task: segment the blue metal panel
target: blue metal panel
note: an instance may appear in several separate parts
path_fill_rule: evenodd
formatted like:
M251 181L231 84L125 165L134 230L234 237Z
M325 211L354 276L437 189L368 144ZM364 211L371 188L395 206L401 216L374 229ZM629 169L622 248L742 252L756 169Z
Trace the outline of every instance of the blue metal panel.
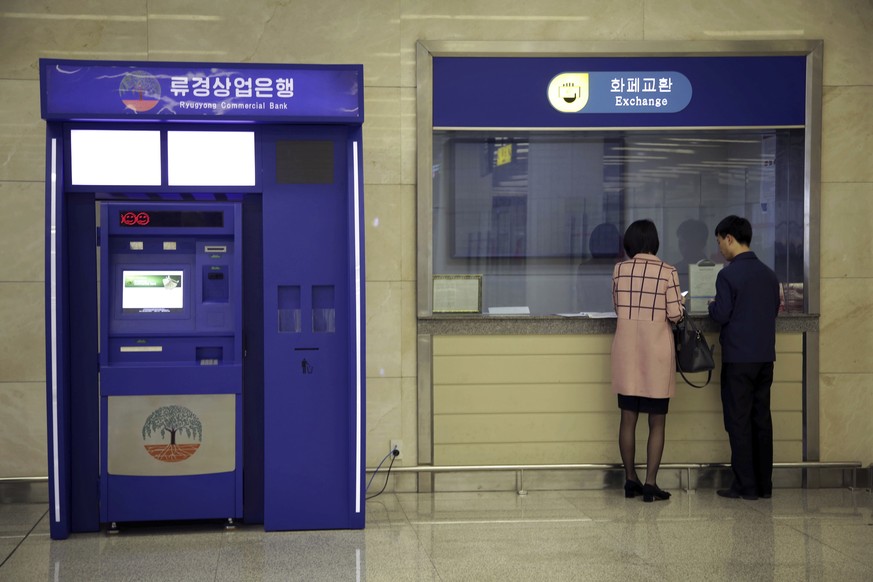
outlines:
M354 423L357 384L353 380L356 345L354 331L357 314L351 309L355 286L350 268L354 261L350 254L355 224L351 222L353 198L349 175L348 129L344 128L313 127L263 133L262 151L264 163L263 226L264 254L264 422L265 432L264 473L264 522L266 530L329 529L363 527L363 507L355 500L360 490L355 456L361 422ZM278 183L275 150L287 141L308 142L319 148L330 142L333 159L331 176L316 183Z
M177 520L215 518L236 518L242 516L242 495L241 434L237 428L235 471L175 476L133 476L104 474L101 515L106 522ZM236 426L240 428L242 417L241 396L236 397ZM103 405L104 419L106 407Z
M46 221L45 230L46 266L45 287L46 325L46 353L47 375L46 385L49 493L49 512L50 534L53 539L66 539L71 531L71 477L70 473L69 412L68 407L69 395L66 318L68 310L64 285L66 268L62 253L62 238L65 234L63 181L58 178L63 175L63 164L62 133L58 127L49 124L47 128L46 153Z
M68 278L69 307L69 327L75 331L75 339L69 343L70 429L72 532L99 531L99 515L94 504L98 494L99 460L99 416L96 404L99 394L97 350L97 283L95 206L93 195L66 195L66 223L76 227L67 229L65 237L69 272L76 274Z
M349 485L354 501L354 509L350 513L349 528L365 528L366 478L365 466L366 460L365 420L366 416L365 353L366 340L365 311L366 301L365 284L364 219L362 131L360 127L350 127L347 148L350 161L348 168L351 200L349 206L349 221L351 225L347 254L350 259L347 267L352 287L348 300L350 313L356 314L350 324L351 345L349 349L350 358L349 383L351 390L349 397L349 422L353 430L353 449L349 463L353 469Z
M169 365L162 366L155 360L151 367L144 365L130 365L103 368L101 374L101 393L105 396L144 395L155 393L155 385L165 386L166 393L201 394L235 394L240 392L240 379L242 375L242 365L229 364L218 366L203 366L194 370L187 369L183 366ZM173 387L171 392L168 387Z
M243 290L243 337L245 358L243 372L245 391L243 401L243 456L245 464L244 479L244 503L243 520L248 523L264 523L264 383L263 272L262 263L263 249L261 229L262 225L261 195L250 195L245 198L243 206L243 279L245 283Z
M97 402L98 377L97 372L96 279L94 200L92 195L63 195L63 143L59 128L49 126L46 217L47 221L46 331L48 376L47 384L50 496L50 529L53 539L63 539L71 532L95 531L99 529L98 512L94 501L98 495L99 457ZM75 330L75 338L71 341L70 330Z
M188 476L158 477L137 477L110 475L108 479L107 512L110 517L108 522L178 520L233 517L237 514L237 476L235 471L231 472Z

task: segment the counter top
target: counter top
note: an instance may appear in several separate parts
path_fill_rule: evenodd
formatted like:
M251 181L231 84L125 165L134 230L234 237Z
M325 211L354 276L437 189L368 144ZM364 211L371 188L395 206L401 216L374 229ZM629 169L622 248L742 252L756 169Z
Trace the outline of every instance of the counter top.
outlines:
M611 334L615 332L616 318L598 318L553 316L461 314L439 314L418 318L418 335L536 335ZM779 315L777 319L777 333L796 333L817 332L819 328L819 314L792 313ZM704 314L691 314L690 318L702 331L717 333L721 327Z

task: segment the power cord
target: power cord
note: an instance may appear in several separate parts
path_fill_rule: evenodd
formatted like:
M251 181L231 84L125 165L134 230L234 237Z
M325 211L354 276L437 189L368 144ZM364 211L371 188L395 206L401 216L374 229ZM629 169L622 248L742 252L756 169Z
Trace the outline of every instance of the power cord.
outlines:
M368 491L373 480L386 460L391 456L391 460L387 469L386 477L381 490L375 494L366 498L366 500L372 499L383 493L387 485L388 480L390 476L391 469L396 458L400 455L400 451L396 448L394 448L384 457L375 470L367 484L366 491Z

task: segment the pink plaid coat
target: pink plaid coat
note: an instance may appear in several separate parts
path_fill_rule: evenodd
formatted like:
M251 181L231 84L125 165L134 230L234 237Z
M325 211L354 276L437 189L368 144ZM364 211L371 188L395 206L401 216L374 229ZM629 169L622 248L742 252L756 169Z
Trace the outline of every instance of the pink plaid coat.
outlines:
M670 322L678 321L682 317L681 300L677 272L674 267L649 254L637 254L632 259L616 264L613 276L613 300L617 317L617 325L612 347L612 389L617 394L655 398L668 398L674 396L676 371L673 337Z

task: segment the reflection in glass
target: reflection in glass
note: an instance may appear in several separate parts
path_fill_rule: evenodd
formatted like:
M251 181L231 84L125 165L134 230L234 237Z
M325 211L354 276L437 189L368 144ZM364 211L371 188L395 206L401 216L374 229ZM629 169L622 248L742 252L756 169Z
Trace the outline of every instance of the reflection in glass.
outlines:
M773 269L790 292L789 311L803 311L804 247L803 129L763 129L759 130L546 132L542 131L434 131L433 190L433 274L483 274L483 311L489 307L528 306L532 314L612 310L611 279L613 265L626 257L619 241L628 223L647 217L657 224L661 240L659 256L679 269L682 288L688 289L688 265L702 259L723 262L714 240L714 226L727 214L747 216L755 229L751 248Z
M299 285L283 285L278 287L278 331L284 333L301 333L301 289Z
M313 286L312 291L312 328L314 333L335 333L336 329L336 323L335 294L333 286Z

